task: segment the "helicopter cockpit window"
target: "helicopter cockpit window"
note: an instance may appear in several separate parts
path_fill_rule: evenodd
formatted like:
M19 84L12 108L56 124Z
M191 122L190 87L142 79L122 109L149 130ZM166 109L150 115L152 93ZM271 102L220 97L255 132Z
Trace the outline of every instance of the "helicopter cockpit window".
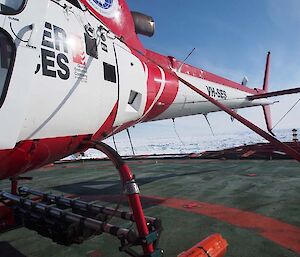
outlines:
M0 30L0 109L2 105L3 105L6 94L7 94L8 86L12 70L15 56L15 49L12 41L8 35L4 32Z
M25 0L0 0L0 14L11 15L19 13L23 7L25 3Z

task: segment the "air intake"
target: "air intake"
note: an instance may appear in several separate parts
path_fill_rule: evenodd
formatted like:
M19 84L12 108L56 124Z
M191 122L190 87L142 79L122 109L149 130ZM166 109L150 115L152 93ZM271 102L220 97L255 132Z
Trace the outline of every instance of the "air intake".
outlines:
M154 35L155 27L155 23L152 17L146 15L138 12L131 12L135 26L135 30L137 34L141 34L146 36L151 37Z

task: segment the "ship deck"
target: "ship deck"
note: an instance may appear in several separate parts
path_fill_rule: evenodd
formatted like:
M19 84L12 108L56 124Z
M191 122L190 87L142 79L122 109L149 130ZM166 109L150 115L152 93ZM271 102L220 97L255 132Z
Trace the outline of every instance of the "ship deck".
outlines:
M140 186L145 213L149 216L161 217L164 229L159 246L165 251L165 257L173 257L197 243L212 233L220 233L229 243L227 257L263 257L267 256L278 257L296 257L300 255L300 167L297 162L289 160L266 161L260 160L221 160L173 159L167 160L151 159L149 160L131 160L127 162L132 169ZM33 176L34 180L21 183L35 189L62 194L79 196L83 199L94 201L98 200L106 205L116 206L120 193L120 181L117 173L109 161L82 161L73 163L61 163L39 169L25 175ZM80 245L73 245L69 247L58 245L32 231L22 228L0 234L0 257L58 257L62 256L83 257L111 257L128 256L118 251L119 241L109 235L100 235L89 240ZM0 181L1 190L9 190L9 181ZM127 209L126 198L123 198L123 208ZM129 222L126 226L132 226Z

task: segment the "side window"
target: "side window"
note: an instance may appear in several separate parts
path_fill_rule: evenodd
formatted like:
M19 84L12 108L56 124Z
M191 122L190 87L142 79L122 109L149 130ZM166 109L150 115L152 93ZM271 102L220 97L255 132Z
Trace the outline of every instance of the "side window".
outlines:
M115 66L111 65L107 63L103 62L104 74L104 79L111 82L116 83L116 71Z
M9 15L11 15L16 14L20 12L24 6L26 0L0 0L0 14Z
M12 70L15 56L15 48L11 39L6 33L1 30L0 31L0 109L3 104L7 93L9 83Z

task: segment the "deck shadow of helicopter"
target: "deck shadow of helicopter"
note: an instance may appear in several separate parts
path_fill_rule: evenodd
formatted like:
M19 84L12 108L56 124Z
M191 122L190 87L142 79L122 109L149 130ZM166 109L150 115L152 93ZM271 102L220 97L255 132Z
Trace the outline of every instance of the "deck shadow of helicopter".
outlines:
M81 199L87 201L103 201L113 203L118 203L122 199L123 206L127 205L126 197L122 194L122 189L120 181L116 180L112 180L104 181L99 179L97 180L93 180L52 187L51 189L59 191L65 194L80 196ZM206 174L206 173L215 171L215 168L210 170L184 173L179 174L177 173L169 173L164 175L141 178L137 178L136 180L139 186L146 185L155 182L166 179L188 176ZM148 198L149 197L141 197L143 202L143 207L148 208L160 204L161 200Z
M1 256L6 257L28 257L20 252L15 248L8 242L4 241L0 241Z

